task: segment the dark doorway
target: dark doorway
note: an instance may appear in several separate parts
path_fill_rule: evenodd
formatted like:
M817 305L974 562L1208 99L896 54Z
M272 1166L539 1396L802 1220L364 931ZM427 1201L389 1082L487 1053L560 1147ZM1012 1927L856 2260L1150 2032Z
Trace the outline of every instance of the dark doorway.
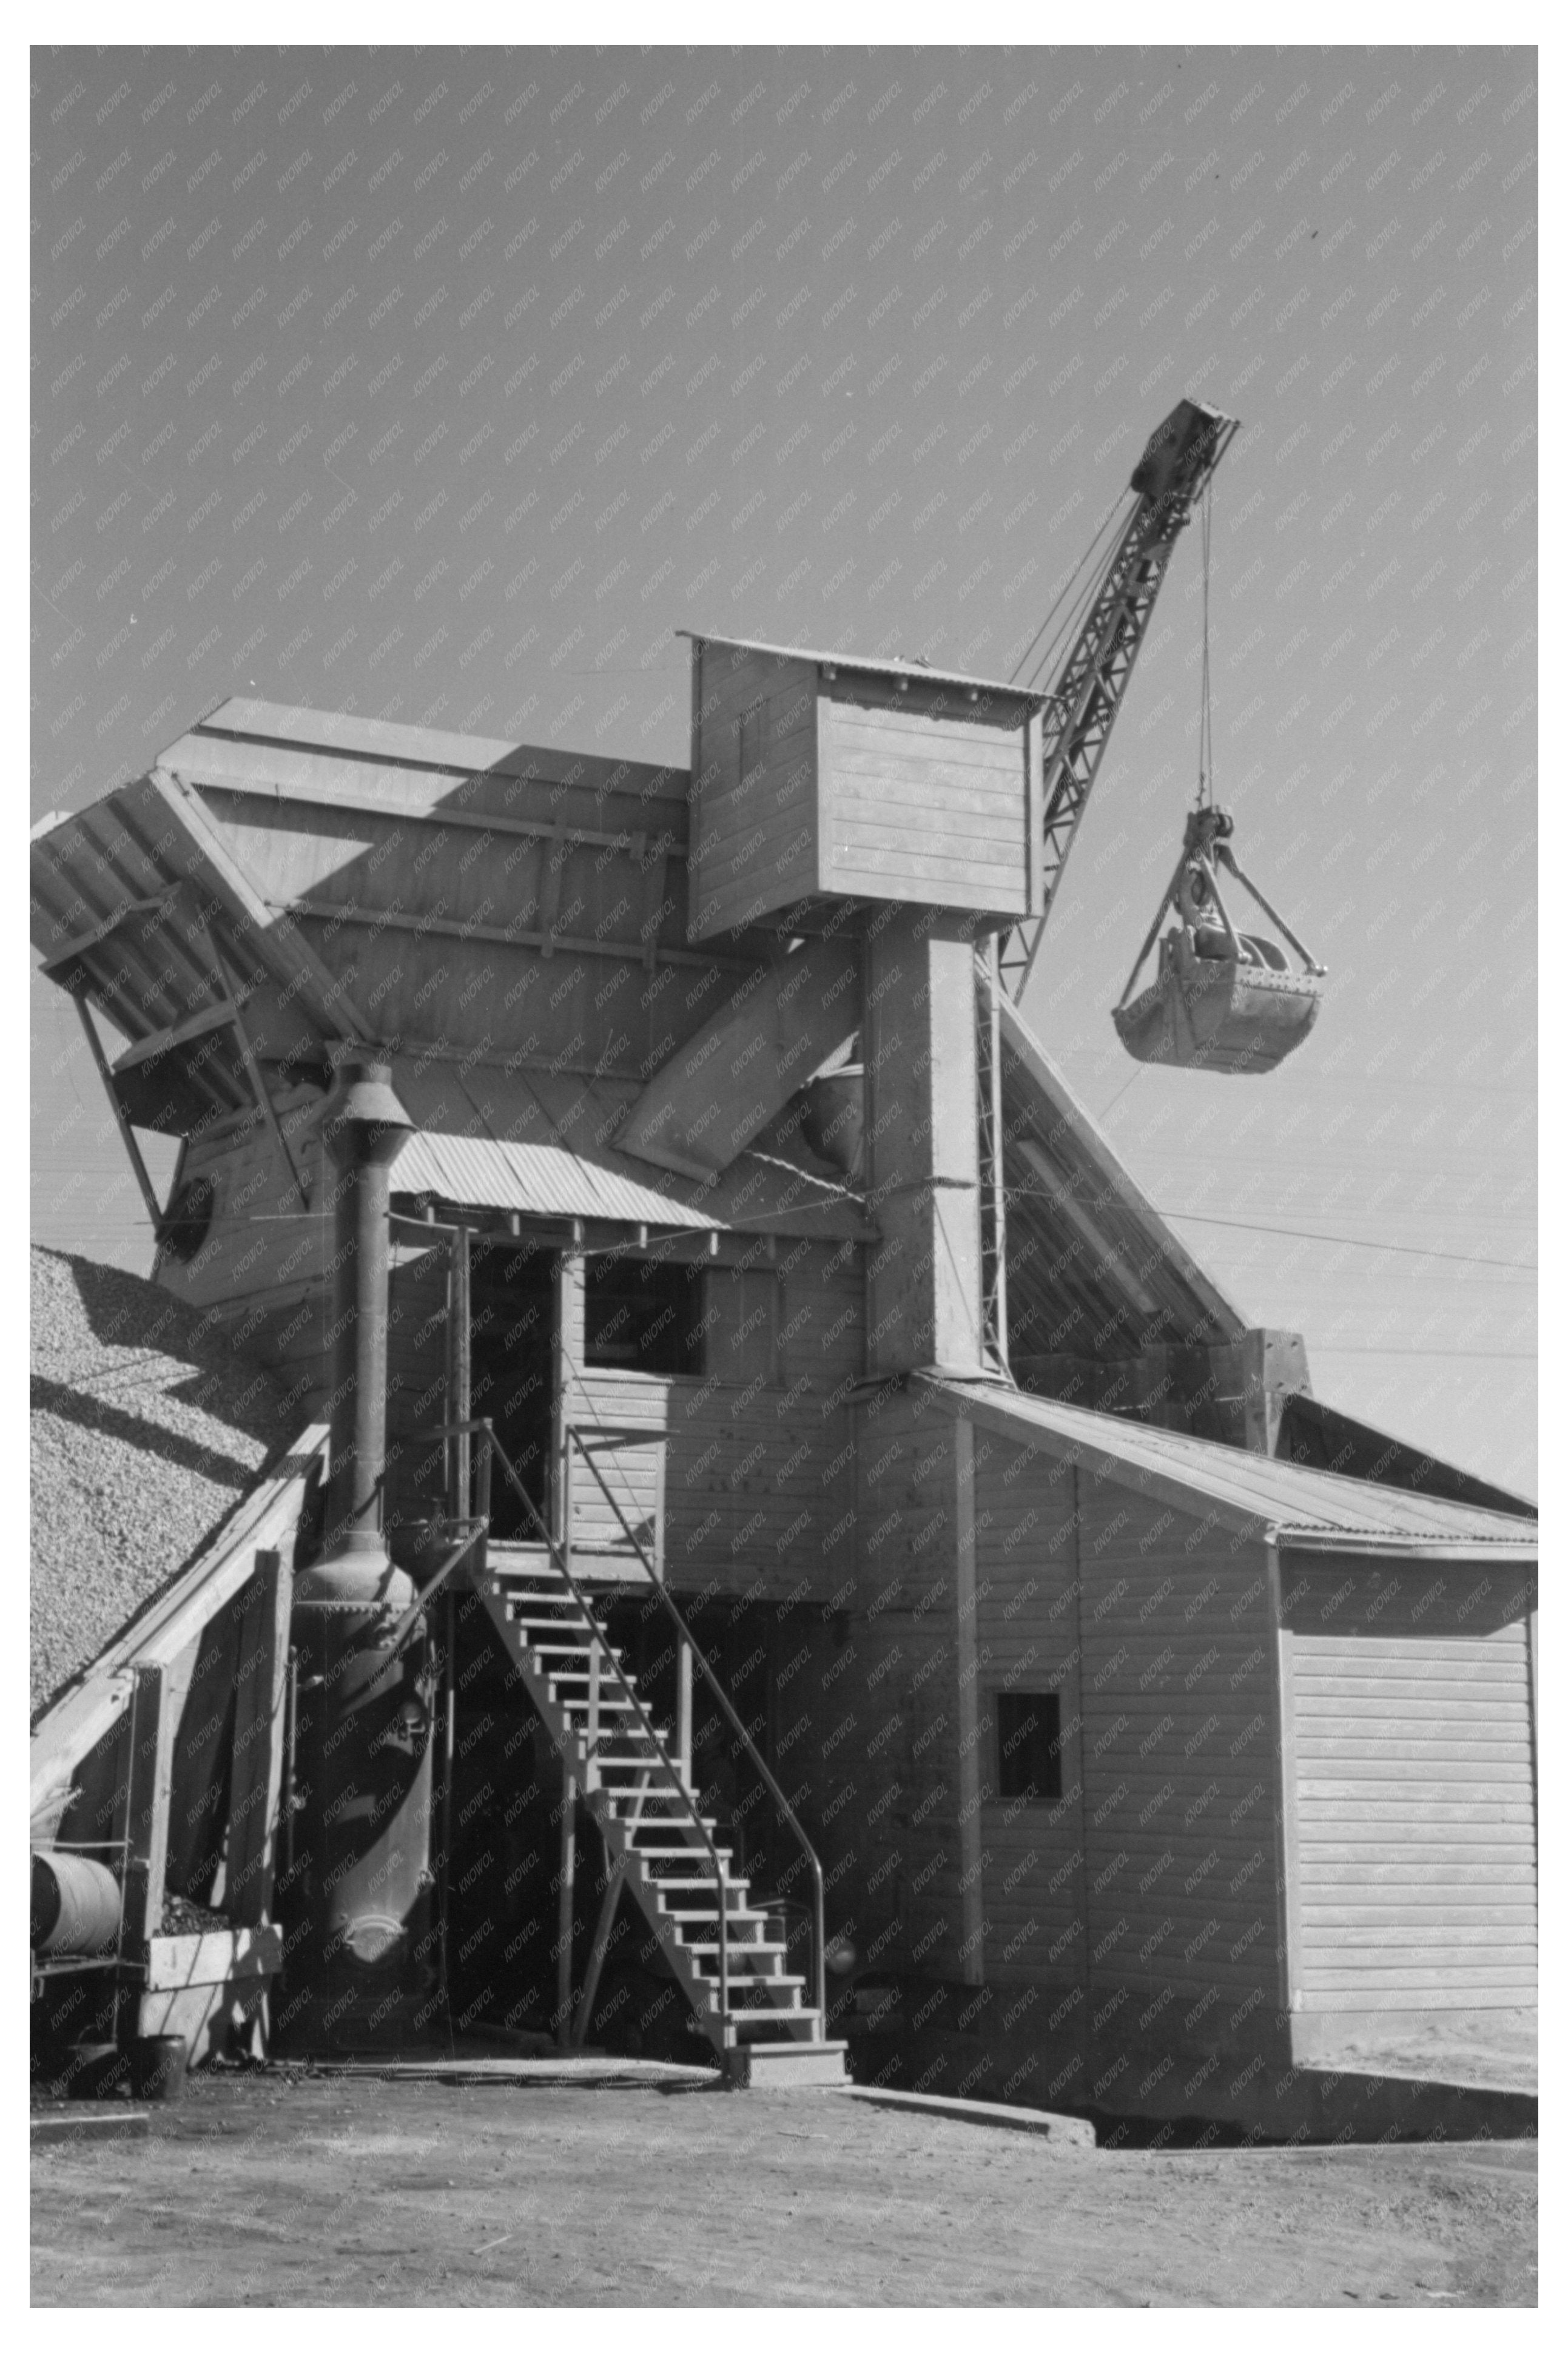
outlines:
M552 1408L555 1355L554 1252L546 1249L476 1240L470 1244L470 1411L474 1418L489 1418L535 1508L549 1521ZM491 1481L491 1535L499 1541L538 1541L538 1532L510 1482L499 1471Z

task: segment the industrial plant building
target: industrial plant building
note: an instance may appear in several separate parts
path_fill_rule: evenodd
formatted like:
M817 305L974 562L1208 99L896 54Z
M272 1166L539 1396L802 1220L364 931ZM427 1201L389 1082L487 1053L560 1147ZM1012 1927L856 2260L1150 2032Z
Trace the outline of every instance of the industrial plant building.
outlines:
M441 2049L479 2030L649 2050L707 2046L736 2082L879 2079L1103 2113L1210 2116L1282 2134L1321 2122L1322 2069L1358 2035L1421 2014L1525 2008L1536 1999L1536 1526L1531 1506L1367 1429L1315 1398L1300 1335L1250 1328L1124 1171L1021 1012L1009 976L1060 875L1060 698L904 662L695 638L690 769L662 768L236 699L207 715L137 780L34 834L33 937L50 978L74 994L160 1237L154 1281L274 1385L289 1421L273 1462L201 1558L56 1698L34 1727L35 2009L46 2038L90 1980L121 2042L305 2052ZM137 1131L181 1139L169 1199L153 1194ZM1076 704L1084 793L1110 720Z

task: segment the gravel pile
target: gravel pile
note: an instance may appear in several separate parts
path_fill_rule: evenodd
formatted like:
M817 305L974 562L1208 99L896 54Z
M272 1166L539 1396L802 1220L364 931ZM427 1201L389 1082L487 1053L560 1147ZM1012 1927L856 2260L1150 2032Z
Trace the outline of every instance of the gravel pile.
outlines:
M269 1377L236 1356L226 1341L166 1292L123 1271L35 1247L31 1252L31 1704L34 1715L102 1649L133 1614L202 1551L261 1469L296 1433Z

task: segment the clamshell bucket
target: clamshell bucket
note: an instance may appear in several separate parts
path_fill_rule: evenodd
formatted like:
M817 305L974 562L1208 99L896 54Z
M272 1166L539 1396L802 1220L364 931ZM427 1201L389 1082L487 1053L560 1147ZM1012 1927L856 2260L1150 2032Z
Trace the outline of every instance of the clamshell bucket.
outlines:
M1260 1074L1277 1067L1307 1037L1318 1016L1325 974L1238 866L1227 843L1233 822L1223 811L1204 807L1189 816L1183 855L1112 1018L1122 1043L1132 1058L1147 1063L1239 1074ZM1293 970L1285 953L1272 939L1237 932L1219 890L1219 866L1241 882L1301 959L1301 970ZM1155 980L1135 997L1131 993L1168 908L1173 907L1179 920L1161 941Z
M1117 1008L1112 1018L1122 1043L1134 1058L1143 1062L1238 1073L1260 1073L1274 1068L1304 1039L1317 1018L1321 995L1320 979L1310 974L1296 974L1266 959L1279 953L1270 944L1242 936L1243 959L1196 955L1184 933L1175 932L1162 941L1157 980L1130 1003Z

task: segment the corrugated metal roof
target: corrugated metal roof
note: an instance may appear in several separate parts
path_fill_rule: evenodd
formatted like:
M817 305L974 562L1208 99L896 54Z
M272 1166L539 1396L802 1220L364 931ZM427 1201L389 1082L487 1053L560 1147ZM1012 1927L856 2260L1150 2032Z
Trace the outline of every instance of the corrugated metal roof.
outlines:
M700 644L718 645L830 667L839 670L896 678L1006 696L1031 705L1042 705L1050 698L1047 691L930 667L922 662L889 657L863 658L840 651L824 651L731 638L722 634L683 628L675 632Z
M416 1130L393 1165L393 1189L401 1194L426 1192L465 1205L691 1229L808 1234L830 1240L863 1234L866 1226L860 1200L794 1163L770 1128L759 1140L768 1149L747 1153L712 1180L699 1181L655 1167L615 1148L613 1138L639 1091L637 1082L584 1078L542 1071L392 1057L394 1085Z
M393 1058L394 1086L418 1132L406 1142L393 1166L392 1186L399 1193L427 1192L452 1202L531 1213L710 1229L725 1221L681 1197L692 1189L673 1180L667 1192L651 1171L645 1177L603 1146L621 1115L620 1089L606 1094L591 1082L486 1066L469 1068Z
M438 1133L417 1133L405 1145L393 1166L393 1190L402 1193L430 1193L451 1202L533 1213L710 1230L721 1221L558 1145L512 1143Z
M1156 1491L1184 1506L1205 1505L1226 1523L1302 1549L1400 1550L1536 1556L1537 1524L1497 1512L1318 1471L1014 1390L996 1382L926 1376L953 1410L1017 1440L1104 1471L1136 1487Z

